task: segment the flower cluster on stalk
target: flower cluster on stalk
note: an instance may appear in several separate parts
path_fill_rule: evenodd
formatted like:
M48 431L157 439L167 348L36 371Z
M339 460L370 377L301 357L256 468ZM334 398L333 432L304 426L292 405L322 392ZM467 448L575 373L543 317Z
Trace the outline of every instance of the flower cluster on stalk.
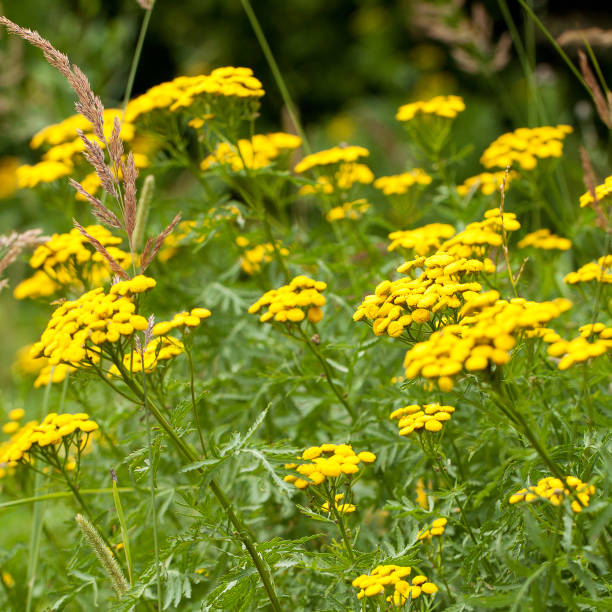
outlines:
M530 170L536 167L539 159L561 156L563 151L563 141L567 134L573 133L573 128L568 125L558 125L556 126L546 126L531 128L522 127L498 137L485 151L480 160L485 168L497 167L504 168L511 166L516 162L525 170Z
M565 498L571 499L571 508L576 513L580 512L589 505L590 499L595 493L595 486L582 482L579 478L572 476L567 476L564 482L558 478L549 476L539 480L537 484L522 489L511 496L508 500L510 504L514 504L523 502L546 501L555 506L559 506Z
M326 282L313 280L305 276L301 275L292 279L290 283L279 288L268 291L251 306L248 311L251 315L258 313L262 308L267 307L267 311L260 315L259 321L264 322L299 323L306 318L313 323L319 322L323 317L322 307L326 301L325 297L321 293L327 286Z
M412 573L412 568L408 566L388 565L379 565L368 574L362 574L353 580L352 585L359 590L357 595L358 599L374 597L381 595L385 596L385 601L395 607L402 607L408 600L413 601L422 595L434 595L438 590L437 586L423 575L413 576L411 583L404 579Z
M444 423L450 419L455 410L453 406L442 405L435 403L420 406L415 404L403 407L393 411L389 418L393 420L398 420L399 435L404 436L410 435L413 431L419 431L438 432L442 430Z
M284 468L297 472L299 476L291 474L284 477L284 481L292 483L299 489L304 489L309 486L316 486L321 484L328 478L334 478L344 475L351 475L359 473L359 463L368 464L376 461L376 455L368 451L363 451L356 454L351 445L326 443L319 446L314 446L306 449L298 459L308 462L299 464L294 463L286 464Z

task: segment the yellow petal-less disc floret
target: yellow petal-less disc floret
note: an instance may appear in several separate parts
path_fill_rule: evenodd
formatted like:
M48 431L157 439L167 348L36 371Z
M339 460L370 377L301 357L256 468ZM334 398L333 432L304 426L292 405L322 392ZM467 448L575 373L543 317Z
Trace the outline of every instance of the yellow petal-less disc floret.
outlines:
M63 414L50 413L41 423L37 421L30 421L20 426L13 421L17 428L7 433L12 433L11 439L0 444L0 464L12 467L17 466L19 462L29 462L29 457L35 454L46 447L62 445L64 449L74 446L78 449L83 447L86 440L87 435L99 429L98 424L85 413L71 414L67 413Z
M558 317L572 305L569 301L561 298L548 302L530 302L521 298L515 298L509 301L499 299L499 295L495 290L481 294L477 294L467 301L460 311L460 323L445 326L442 330L432 333L428 340L415 344L406 354L404 361L407 379L411 379L420 375L430 379L438 379L438 384L442 390L452 390L454 377L463 371L474 372L487 369L491 365L504 365L511 359L510 353L519 335L539 328L552 319Z
M130 295L145 291L156 285L154 279L142 276L138 276L133 279L115 284L107 295L101 287L81 295L78 299L65 302L55 310L39 342L32 345L31 354L33 358L46 357L50 367L66 364L74 368L81 367L86 368L99 362L102 346L106 343L116 343L127 337L132 335L134 331L147 329L147 319L135 313L136 307Z
M245 167L253 170L268 167L283 155L301 146L301 139L294 135L280 132L267 134L256 134L250 139L239 139L237 145L225 142L219 143L213 153L205 158L201 163L201 169L206 170L219 166L229 166L235 172L242 171Z
M305 462L300 464L292 463L284 465L286 469L296 472L301 476L290 474L285 476L284 480L293 484L300 489L304 489L310 486L316 486L322 483L328 478L335 478L345 475L350 475L358 473L360 463L366 464L373 463L376 459L376 455L368 451L363 451L356 454L351 445L345 444L333 444L327 443L321 445L308 448L297 459Z
M595 196L598 201L608 197L612 192L612 174L611 176L606 177L603 183L595 187ZM589 190L580 197L580 207L585 207L594 202L593 196Z
M83 291L89 286L98 286L110 279L112 273L107 262L94 248L77 228L62 234L53 234L49 241L37 247L29 261L30 267L36 270L33 276L21 282L14 290L14 297L18 299L47 297L63 289ZM117 247L122 241L101 225L90 225L85 228L88 234L100 242L122 268L128 269L132 261L130 254Z
M401 608L408 600L413 601L422 595L434 595L438 590L437 586L423 575L413 576L411 583L405 579L412 573L412 568L408 566L388 565L379 565L368 574L363 574L352 580L352 586L360 590L356 597L360 599L383 595L388 605L395 608Z
M545 250L568 250L571 248L572 244L569 239L557 236L551 233L549 229L544 228L528 234L521 240L517 244L518 248L523 248L530 247Z
M446 524L448 522L446 518L438 518L433 521L429 527L418 533L417 540L430 540L436 536L440 536L444 533Z
M510 504L514 504L522 502L543 501L547 501L555 506L559 506L566 497L571 500L571 508L576 514L589 505L590 499L595 493L595 486L582 482L579 478L572 476L567 476L564 482L558 478L554 477L546 477L539 480L537 484L522 489L511 496L508 500Z
M396 119L400 121L409 121L418 115L434 115L445 118L455 118L461 112L465 110L465 103L461 97L454 95L436 96L426 101L419 101L403 105L397 110Z
M508 189L509 183L519 175L515 172L511 171L506 175L506 171L499 171L497 172L484 172L466 179L462 185L457 186L457 191L463 198L473 190L478 190L484 195L490 195L499 191L505 179L505 188Z
M306 318L313 323L320 321L322 317L321 307L325 304L326 300L321 292L327 287L326 282L316 281L305 276L301 275L291 280L289 284L276 289L268 291L251 306L248 311L251 314L257 314L264 306L268 310L260 315L260 322L266 322L271 321L285 323L298 323Z
M451 415L455 412L455 408L451 406L443 406L437 403L422 405L410 405L396 410L391 413L390 419L394 420L398 420L399 435L406 436L416 431L421 433L425 431L435 433L441 431L445 422L451 419ZM445 375L451 374L450 368L446 368Z
M200 326L201 321L211 316L211 311L205 308L193 308L190 312L186 311L175 314L172 320L159 322L153 326L152 331L153 336L165 336L171 331L178 328L192 328Z
M480 160L485 168L499 167L504 169L516 163L526 170L532 170L537 164L539 159L562 156L563 142L566 135L572 132L573 128L568 125L558 125L556 126L545 126L533 128L520 128L512 132L504 134L496 139L485 151Z
M564 277L564 282L568 284L575 284L595 281L596 282L607 284L612 283L612 275L610 271L612 267L612 254L598 258L597 262L591 262L583 266L576 271L568 274Z
M427 186L434 180L425 171L420 168L416 168L398 175L384 176L380 177L374 181L374 187L380 190L386 195L401 195L407 193L411 187L415 185L420 186Z
M342 162L354 162L360 158L369 156L369 152L365 147L357 146L347 146L343 147L335 147L305 156L294 168L296 173L302 173L315 167L325 166L334 164L338 164Z

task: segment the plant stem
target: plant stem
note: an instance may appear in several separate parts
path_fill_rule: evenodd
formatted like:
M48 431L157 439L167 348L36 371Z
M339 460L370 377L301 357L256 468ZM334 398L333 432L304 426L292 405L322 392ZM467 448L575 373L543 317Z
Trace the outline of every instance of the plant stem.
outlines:
M256 37L272 73L280 92L285 105L296 130L302 141L302 145L304 150L307 154L311 152L309 144L296 112L295 107L275 58L270 48L264 33L251 5L250 0L241 0L242 5L252 27Z
M566 54L537 16L535 14L529 5L523 0L518 0L518 1L528 15L550 42L580 82L588 92L592 98L593 95L580 73Z
M269 566L257 550L255 536L250 528L235 512L231 503L221 488L213 478L209 484L213 493L217 498L235 529L240 539L250 556L262 581L273 609L276 612L282 612ZM146 407L164 430L181 455L190 463L195 463L200 459L194 449L180 437L176 433L159 408L148 398L142 397L142 392L132 378L128 377L123 379L135 394L141 397Z
M458 494L454 492L454 486L445 470L438 453L434 453L434 459L439 470L445 480L447 485L452 492L453 490L453 494L461 515L465 527L469 535L473 542L477 545L478 541L475 536L470 526L463 508L460 501L459 502Z
M191 352L191 348L186 346L185 351L188 361L190 373L190 388L192 404L192 409L195 425L197 429L203 455L207 457L208 455L200 423L194 385L194 374L193 361Z
M132 93L134 82L146 34L149 24L154 4L149 10L146 10L141 26L137 43L132 60L132 62L122 105L122 121L124 117L126 109Z
M40 551L42 530L43 526L43 504L38 504L33 508L32 524L28 554L26 612L30 612L32 605L33 591L36 578L36 573ZM48 408L53 375L55 368L52 368L47 385L45 389L41 411L42 412L41 418L46 415ZM37 471L34 478L34 491L36 492L40 486L42 477L41 473Z
M310 340L302 328L298 324L297 328L304 342L317 358L323 368L327 380L330 387L336 396L346 409L354 422L357 417L353 408L343 396L333 381L332 375L327 362L315 345Z
M151 411L147 410L146 421L147 419L147 438L149 465L150 487L151 502L153 525L153 537L155 561L155 571L157 587L157 598L158 610L163 610L162 595L158 537L156 500L155 489L156 485L155 480L151 427L150 416L151 418ZM142 367L142 395L143 401L146 407L148 401L146 383L146 371L144 365L145 361L144 356L144 346L141 345L140 351Z

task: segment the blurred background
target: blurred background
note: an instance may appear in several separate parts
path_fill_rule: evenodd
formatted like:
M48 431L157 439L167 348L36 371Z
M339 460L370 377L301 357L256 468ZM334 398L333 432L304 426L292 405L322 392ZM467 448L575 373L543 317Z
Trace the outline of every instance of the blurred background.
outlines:
M253 4L303 120L316 146L345 141L369 144L385 153L381 164L401 162L393 116L399 104L441 93L458 93L470 101L463 117L464 129L472 131L476 161L481 151L501 131L519 126L515 123L527 116L535 126L547 117L535 117L517 48L513 44L509 33L514 27L524 42L526 59L535 65L538 93L545 101L549 121L588 122L591 110L580 104L588 98L550 43L529 21L524 20L518 0L489 0L484 2L400 0L396 2L333 0L259 0ZM259 130L275 129L283 122L282 101L239 0L185 0L178 2L156 1L133 93L141 93L151 86L181 74L199 74L221 65L243 65L252 67L266 89ZM38 0L0 1L0 12L21 25L38 30L84 70L107 106L117 105L122 98L143 12L135 0L55 0L51 3ZM28 140L37 129L73 113L73 95L63 79L43 61L40 52L0 32L0 125L0 154L28 157ZM564 3L530 0L537 14L575 62L581 35L574 30L585 29L605 73L612 63L612 27L612 15L601 2Z
M572 161L563 168L576 194L584 191L577 148L582 143L590 151L599 179L611 174L608 132L596 115L588 95L544 35L525 16L517 0L462 1L378 0L259 0L253 5L292 95L314 150L341 143L366 145L372 152L368 161L377 175L404 171L407 161L406 136L393 117L400 104L441 94L460 94L468 105L453 127L458 149L466 146L456 178L459 182L482 170L478 160L484 149L499 135L516 127L568 123L576 130L567 142L564 157ZM257 131L291 131L279 92L239 0L156 1L132 95L175 76L200 74L222 65L250 66L266 89ZM44 218L44 232L69 231L70 219L42 201L33 191L15 191L14 169L18 164L38 162L39 153L28 148L33 133L74 113L74 95L62 77L45 62L40 51L0 31L0 234L40 225ZM107 107L120 105L144 12L134 0L0 0L0 12L19 24L39 31L83 69ZM612 14L601 1L584 1L579 4L527 0L574 63L585 36L589 40L605 75L612 74ZM0 308L7 317L17 310L22 319L41 317L39 305L12 300L9 288L0 298ZM8 353L33 338L17 338L7 329ZM14 286L26 271L26 257L10 271Z

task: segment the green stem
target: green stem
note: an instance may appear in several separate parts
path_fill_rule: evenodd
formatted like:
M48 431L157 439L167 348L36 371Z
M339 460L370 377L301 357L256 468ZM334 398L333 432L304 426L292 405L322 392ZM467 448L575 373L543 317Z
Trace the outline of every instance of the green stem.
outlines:
M315 345L310 340L300 325L296 326L304 342L317 358L323 368L326 379L330 387L336 396L346 409L354 422L356 420L357 416L353 408L343 396L333 381L333 378L327 362Z
M29 547L28 551L27 586L26 612L30 612L32 605L33 593L40 550L43 524L43 505L37 504L34 508L33 513ZM52 368L46 388L44 393L42 407L42 418L46 415L48 408L53 375L55 368ZM40 486L42 478L41 472L36 472L34 480L34 491L36 492Z
M491 395L496 405L510 418L514 425L520 425L519 433L523 434L529 441L534 449L556 477L565 482L565 476L562 471L553 460L549 457L548 453L542 444L533 432L522 413L514 408L512 401L505 402L503 405L500 400L500 396L496 394ZM504 386L500 384L500 390L503 395Z
M35 496L27 497L12 501L0 503L0 511L7 508L33 503L41 502L54 499L59 499L71 497L74 493L70 492L62 491L64 492L57 492ZM98 489L84 489L80 490L80 495L94 495L104 493L112 493L114 489L108 488L100 488ZM119 492L135 492L136 489L129 487L121 487L116 490Z
M202 429L200 424L197 403L195 395L193 361L191 351L191 349L186 346L185 351L188 361L190 373L190 388L192 404L192 409L195 425L197 429L202 450L204 457L208 456L205 442L203 436Z
M147 436L150 484L150 490L153 526L153 536L155 563L155 570L157 589L157 598L158 610L163 610L162 595L162 588L160 566L159 551L157 517L156 499L155 486L156 488L153 453L150 416L151 418L151 411L147 409ZM140 351L142 367L142 398L145 405L147 405L148 401L146 383L146 373L144 365L145 361L144 356L144 348L142 345Z
M454 492L454 486L445 470L438 453L434 453L434 459L438 468L450 490L452 491L463 521L463 523L468 533L474 544L478 545L478 541L475 536L470 526L462 505L459 499L458 494Z
M149 24L153 7L146 11L142 22L136 47L133 57L122 105L122 120L123 118L132 93L134 82L146 34Z
M553 46L592 98L593 95L580 73L566 54L537 16L535 14L529 5L523 0L518 0L525 11Z
M296 112L295 107L282 75L259 22L253 10L249 0L240 0L251 25L278 87L288 112L296 130L301 138L304 151L309 154L311 149Z
M558 533L561 529L564 510L561 505L558 509L558 516L556 524L555 542L550 554L549 559L550 566L547 575L545 586L543 592L543 596L545 600L548 600L548 594L553 576L553 572L557 570L554 563L554 558L557 552L559 546L560 540Z
M239 537L249 554L261 579L273 609L276 612L282 612L271 573L268 564L258 552L256 547L254 534L247 524L242 521L235 512L231 503L221 488L212 478L209 485L213 493L217 498L235 529ZM181 455L190 463L194 463L200 460L195 450L176 434L171 425L164 416L161 410L148 398L142 398L145 405L164 430ZM126 378L124 382L138 395L143 395L131 378Z
M328 502L330 510L334 516L336 523L338 527L348 556L352 563L355 561L355 556L344 522L342 515L338 511L336 507L335 495L333 495L326 483L327 502Z

